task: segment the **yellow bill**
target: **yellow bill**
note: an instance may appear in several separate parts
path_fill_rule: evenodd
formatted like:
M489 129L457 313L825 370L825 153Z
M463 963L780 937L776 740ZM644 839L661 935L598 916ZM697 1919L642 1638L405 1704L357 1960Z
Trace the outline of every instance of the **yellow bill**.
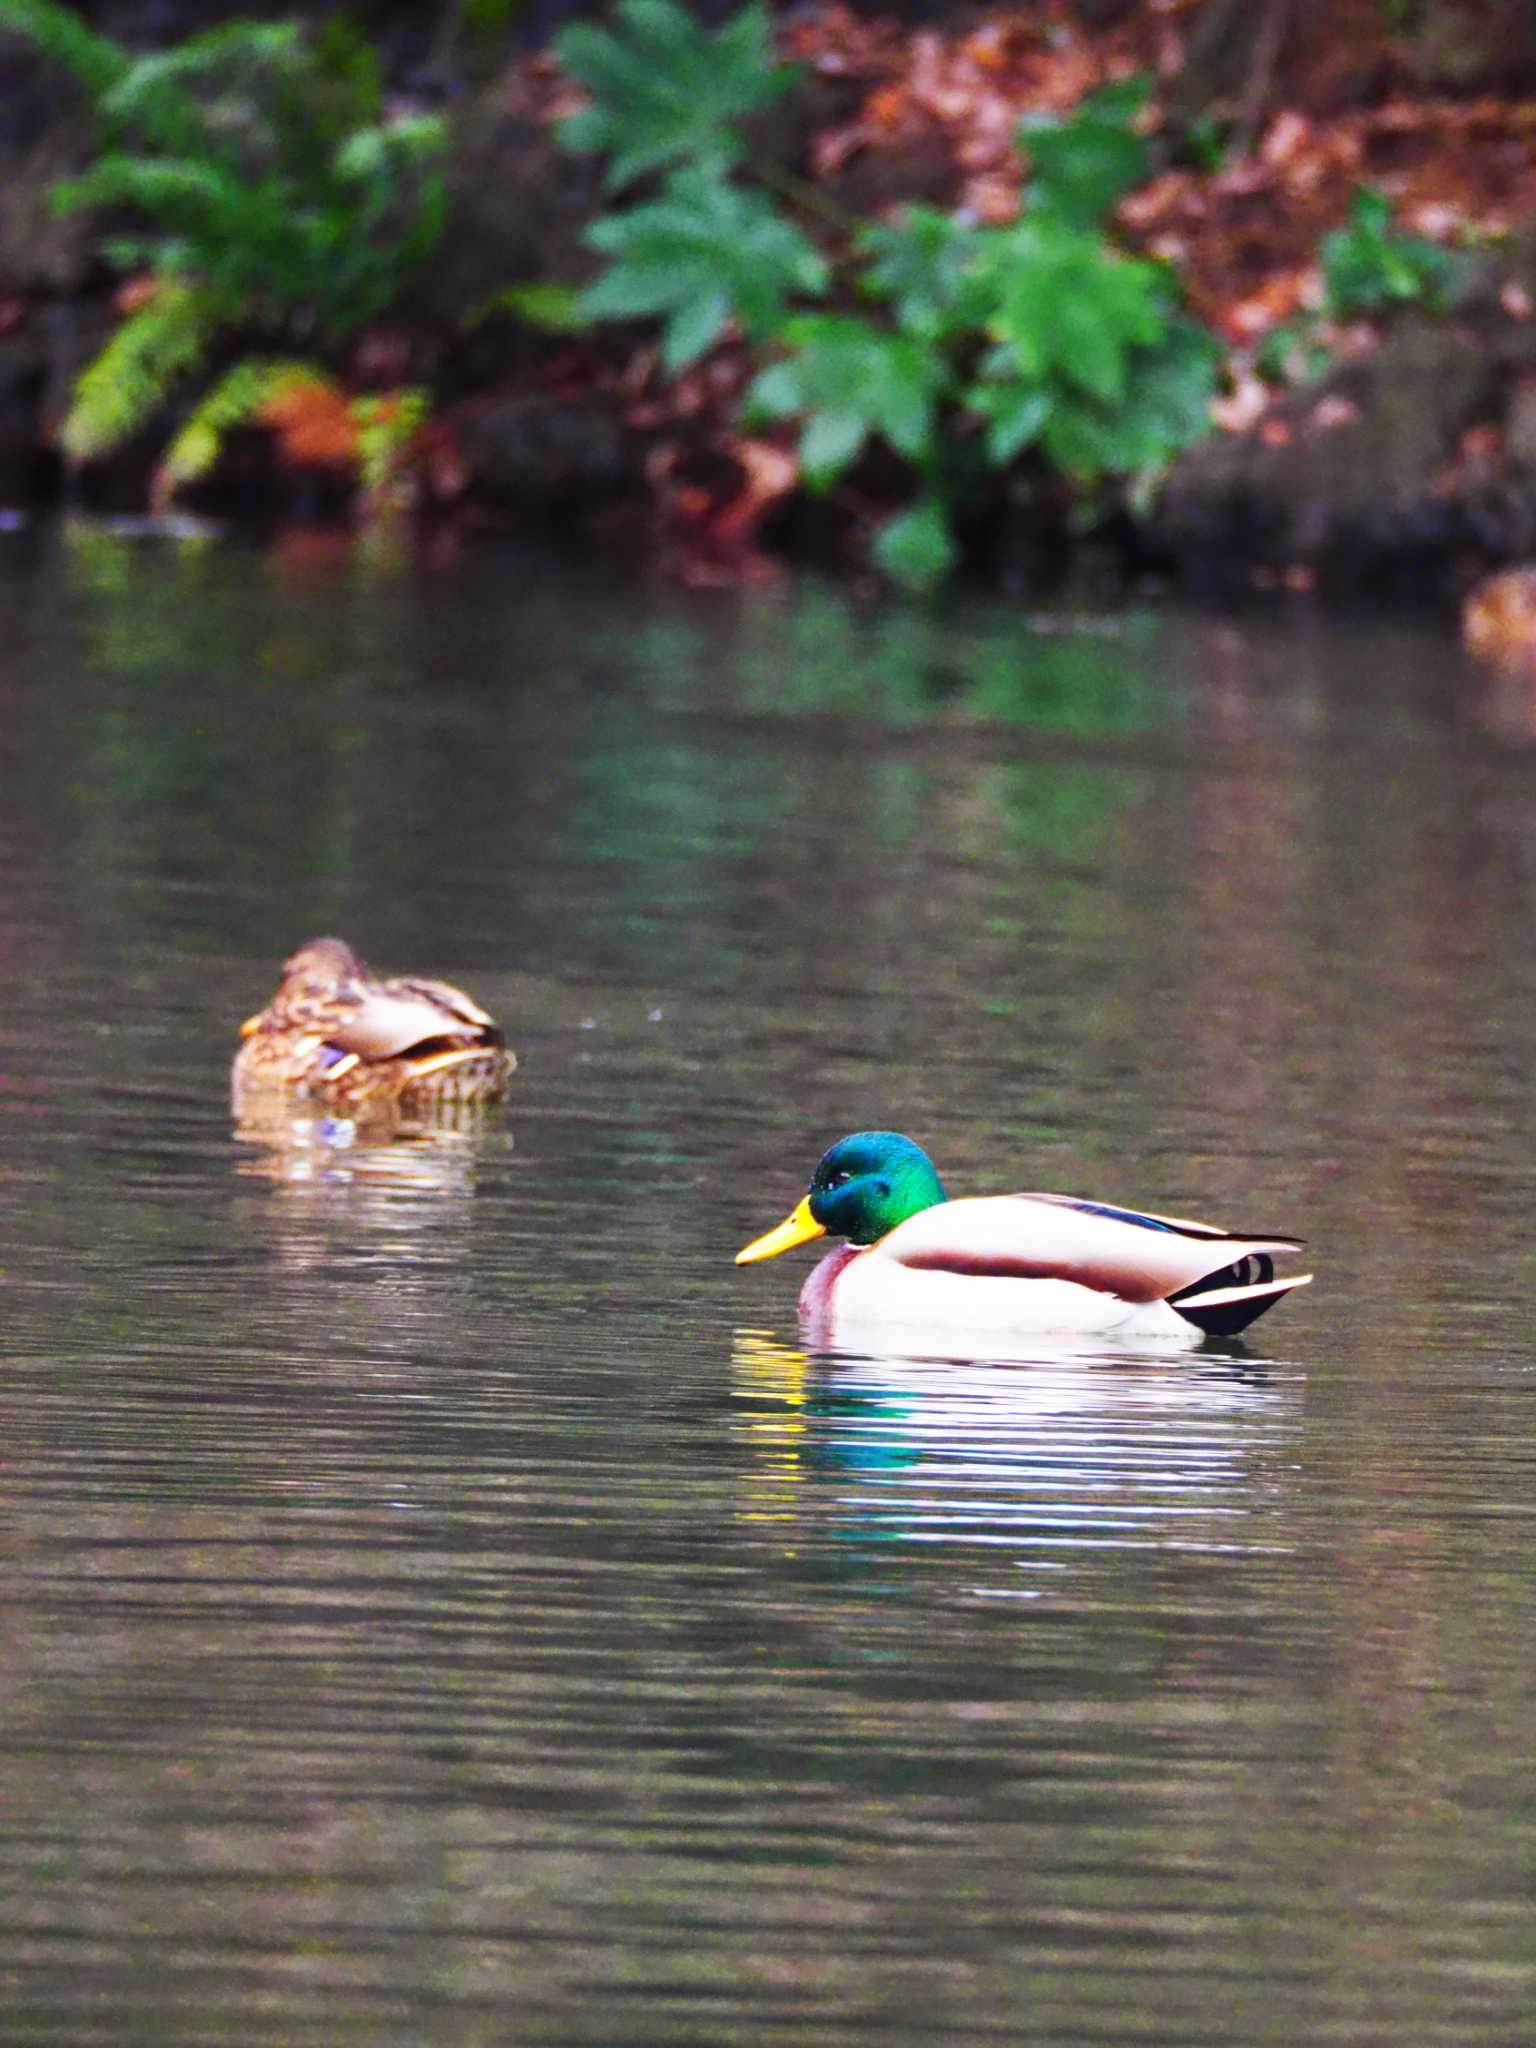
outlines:
M797 1245L825 1234L825 1227L811 1216L809 1195L799 1203L790 1216L775 1229L749 1244L736 1255L735 1263L747 1263L779 1255Z

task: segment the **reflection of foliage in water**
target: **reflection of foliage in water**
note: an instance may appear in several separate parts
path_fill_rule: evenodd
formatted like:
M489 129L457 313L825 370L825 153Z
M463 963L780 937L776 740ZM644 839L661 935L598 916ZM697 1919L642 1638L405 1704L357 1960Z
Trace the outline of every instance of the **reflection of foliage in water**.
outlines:
M732 978L743 963L741 942L730 938L741 863L773 838L782 820L795 811L800 767L792 758L710 744L658 725L648 705L612 704L569 769L570 783L550 823L549 851L592 873L587 886L571 892L578 924L613 963L674 977L704 966Z
M747 891L767 887L839 905L843 923L898 900L936 853L952 864L946 900L981 891L996 940L1009 941L1041 900L1081 889L1068 863L1084 860L1140 785L1118 750L1101 759L1060 751L1060 741L1125 740L1182 716L1182 700L1155 661L1160 620L1133 613L1107 631L1031 632L1016 610L995 606L859 608L842 594L809 582L731 608L679 602L592 632L583 652L632 688L614 693L574 768L552 829L571 860L597 866L609 884L589 900L581 918L606 948L637 964L664 938L670 953L693 948L729 981L747 962L732 937ZM1057 743L1050 757L1019 758L1019 736L1034 731ZM992 728L1008 732L1005 758L977 758L975 744ZM914 899L901 920L919 940L931 907ZM931 733L938 746L908 752L900 735ZM708 725L657 724L658 709Z
M345 713L344 665L337 664L334 631L298 630L291 605L241 562L214 556L200 542L127 538L100 526L74 521L67 528L60 564L68 609L85 659L70 711L71 754L80 846L90 869L104 884L273 874L334 876L345 871L355 835L348 762L360 735ZM148 890L142 914L183 925L187 906Z
M1060 857L1092 843L1106 816L1128 804L1139 781L1135 771L1106 763L1052 760L1013 762L993 766L979 779L978 788L998 826L1001 844L1011 850L1048 849ZM1054 879L1063 883L1067 878L1058 872Z
M668 613L636 624L627 633L623 660L679 707L719 709L722 690L738 709L758 715L843 714L886 726L993 723L1090 737L1146 732L1180 714L1178 691L1155 673L1154 654L1162 623L1151 611L1121 613L1110 623L1076 622L1069 630L1033 628L1019 609L995 605L886 606L865 612L828 587L807 581L755 605L743 604L724 635L708 612Z
M966 764L960 782L919 762L875 752L855 765L795 748L726 746L657 726L647 707L615 708L570 767L570 784L550 823L550 850L590 873L597 886L573 891L575 919L613 964L685 978L700 970L733 982L749 962L738 935L746 897L770 861L794 893L811 902L818 883L838 893L846 915L854 915L862 895L901 891L907 865L922 871L934 839L964 868L953 879L951 898L980 889L992 905L983 922L995 937L1010 941L1029 918L1057 918L1083 887L1073 863L1085 859L1138 786L1135 772L1113 763L1069 760Z
M61 552L61 696L83 865L117 914L189 938L238 926L251 945L285 949L298 929L370 921L409 950L431 942L448 902L470 891L490 932L505 925L497 876L540 874L528 903L565 967L737 987L769 964L742 939L766 893L783 899L777 939L840 985L897 985L969 915L981 942L957 972L989 1006L1012 1010L1022 988L1018 937L1082 913L1083 870L1140 785L1121 742L1182 714L1156 660L1157 619L1138 614L1113 632L1042 634L999 605L861 608L814 582L723 606L689 597L583 609L573 592L464 580L427 594L405 565L349 554L308 564L74 525Z

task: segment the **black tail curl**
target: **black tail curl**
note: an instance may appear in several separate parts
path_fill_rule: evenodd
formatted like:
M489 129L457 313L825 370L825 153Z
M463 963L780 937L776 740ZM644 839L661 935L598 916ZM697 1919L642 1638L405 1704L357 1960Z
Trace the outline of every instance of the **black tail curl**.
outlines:
M1206 1335L1226 1337L1239 1334L1301 1281L1297 1279L1274 1280L1274 1261L1268 1253L1253 1253L1217 1270L1168 1297L1169 1305Z

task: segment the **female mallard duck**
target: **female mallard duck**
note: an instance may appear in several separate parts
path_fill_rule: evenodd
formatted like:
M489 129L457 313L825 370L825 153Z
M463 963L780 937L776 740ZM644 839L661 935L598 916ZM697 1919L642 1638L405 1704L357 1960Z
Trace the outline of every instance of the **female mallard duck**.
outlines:
M257 1095L281 1091L317 1101L345 1117L379 1112L412 1115L493 1102L503 1094L516 1061L491 1017L458 988L440 981L411 978L377 980L347 944L333 937L308 941L286 961L277 991L267 1008L244 1022L231 1080L237 1106Z
M808 1194L782 1225L738 1252L738 1264L770 1257L824 1234L850 1240L815 1267L800 1294L800 1314L830 1341L870 1328L976 1333L983 1336L1056 1332L1174 1336L1191 1345L1202 1335L1234 1335L1311 1275L1274 1279L1273 1254L1296 1251L1300 1240L1239 1236L1213 1226L1147 1214L1065 1195L1019 1194L950 1200L929 1158L912 1140L893 1132L871 1131L846 1136L825 1153L812 1176Z

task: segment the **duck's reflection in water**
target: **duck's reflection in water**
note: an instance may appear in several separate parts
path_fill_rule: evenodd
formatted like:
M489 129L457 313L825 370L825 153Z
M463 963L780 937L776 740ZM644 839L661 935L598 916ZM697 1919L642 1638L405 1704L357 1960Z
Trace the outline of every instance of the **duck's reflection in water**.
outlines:
M290 1111L281 1116L237 1121L236 1173L269 1185L273 1198L261 1223L277 1264L286 1270L302 1270L337 1259L387 1259L392 1269L435 1267L465 1258L477 1180L489 1157L503 1158L512 1148L512 1136L499 1122L406 1129Z
M353 1188L448 1194L468 1192L484 1131L451 1128L408 1129L316 1114L289 1114L239 1119L235 1126L236 1141L250 1149L237 1160L237 1172L292 1187ZM500 1142L510 1146L510 1138L498 1131Z
M1168 1355L1057 1347L1027 1363L840 1354L790 1346L769 1333L742 1328L732 1346L740 1440L750 1449L742 1513L754 1520L779 1523L797 1545L830 1525L845 1539L915 1542L997 1550L1010 1567L1061 1571L1075 1554L1134 1549L1213 1554L1274 1548L1282 1542L1274 1516L1277 1480L1299 1427L1300 1378L1289 1370L1227 1351Z

